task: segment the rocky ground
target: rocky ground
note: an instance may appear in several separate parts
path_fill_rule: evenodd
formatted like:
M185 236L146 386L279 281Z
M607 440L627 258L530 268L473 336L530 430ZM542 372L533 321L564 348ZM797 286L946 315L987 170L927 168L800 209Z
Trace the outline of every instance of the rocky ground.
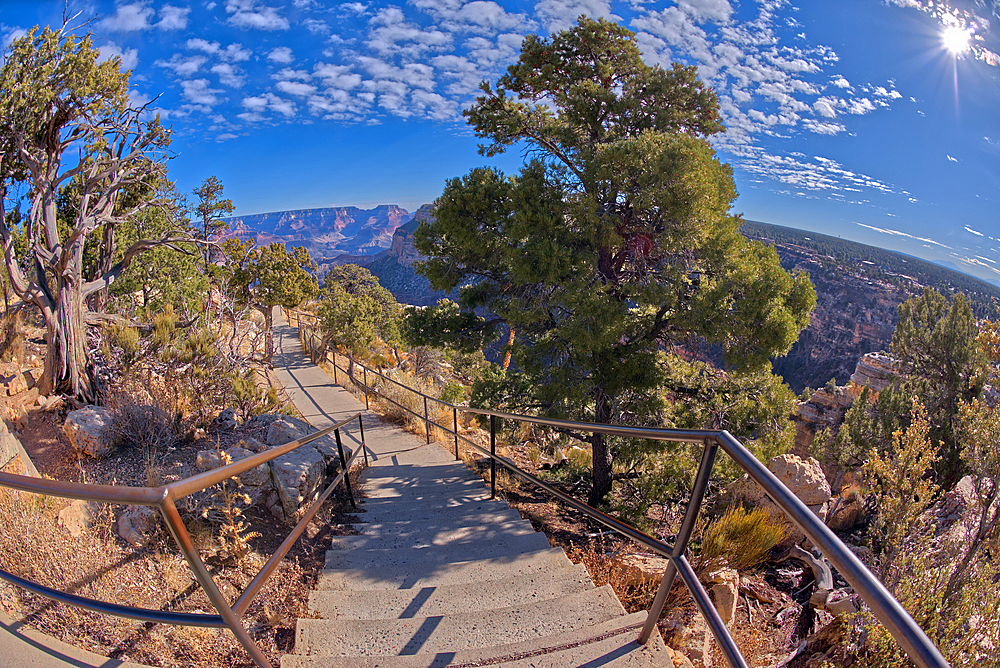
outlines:
M149 509L27 495L0 488L0 568L51 587L89 597L158 609L211 612L212 608L153 511ZM232 410L224 411L209 428L186 435L157 450L114 447L104 432L109 417L91 409L77 410L58 397L40 397L34 383L40 374L44 345L38 324L28 321L23 329L23 340L0 361L0 409L4 416L3 453L9 441L19 443L40 475L59 480L135 486L156 485L182 479L279 442L285 442L312 430L301 419L283 415L265 415L241 424ZM298 513L335 467L331 445L304 446L297 456L246 472L238 485L228 484L230 507L241 509L234 521L247 523L240 532L250 548L241 555L222 528L235 518L226 515L225 493L218 487L189 497L179 504L186 526L222 591L233 601L286 536ZM228 631L145 624L65 607L0 582L0 609L62 640L112 658L162 666L213 665L251 666L245 653ZM273 662L293 645L295 619L305 613L304 603L323 563L325 552L347 501L336 492L252 604L247 617L252 634ZM23 473L13 460L0 462L12 472Z

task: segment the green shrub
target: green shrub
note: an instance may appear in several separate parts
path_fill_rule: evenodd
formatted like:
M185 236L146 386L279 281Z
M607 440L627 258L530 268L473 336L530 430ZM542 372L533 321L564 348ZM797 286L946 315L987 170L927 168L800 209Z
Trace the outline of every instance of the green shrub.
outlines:
M766 508L756 507L748 510L738 505L730 507L704 531L697 569L701 570L719 565L720 561L742 572L755 569L763 563L769 553L785 536L784 526L774 518L773 513Z
M126 366L135 360L140 350L140 335L136 328L123 324L116 323L107 330L108 338L111 345L121 350L123 361Z

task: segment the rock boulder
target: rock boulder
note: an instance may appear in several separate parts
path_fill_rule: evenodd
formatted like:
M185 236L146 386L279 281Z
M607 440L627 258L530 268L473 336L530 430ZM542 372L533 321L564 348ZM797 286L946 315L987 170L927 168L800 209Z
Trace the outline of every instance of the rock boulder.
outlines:
M118 535L134 547L142 547L146 545L158 529L160 519L157 511L151 507L143 506L129 506L118 516Z
M72 446L77 453L98 459L102 458L112 451L116 445L111 427L112 419L112 412L107 408L100 406L86 406L86 407L68 412L63 427L64 431Z

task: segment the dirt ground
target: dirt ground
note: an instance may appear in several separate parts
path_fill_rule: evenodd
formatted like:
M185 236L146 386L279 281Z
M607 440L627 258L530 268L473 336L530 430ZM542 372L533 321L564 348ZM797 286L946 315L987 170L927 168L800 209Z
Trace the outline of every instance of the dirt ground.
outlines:
M81 536L71 536L58 520L58 514L71 500L41 497L0 488L0 568L51 587L91 598L153 609L214 612L173 542L162 527L144 547L133 547L118 536L117 519L125 507L98 503L91 527ZM0 582L0 608L63 641L104 656L156 666L253 666L248 657L229 631L142 623L67 607ZM61 427L68 407L61 401L47 401L33 387L10 396L0 388L0 412L42 476L58 480L136 486L180 479L198 472L194 463L198 450L232 445L248 435L263 439L263 434L242 431L226 434L209 434L204 440L180 440L156 455L152 463L141 449L119 449L114 456L99 461L77 455ZM293 647L296 618L307 614L306 603L320 571L333 534L351 533L346 495L338 489L311 523L251 605L245 618L251 633L273 664ZM256 503L244 513L251 532L258 534L249 539L250 551L243 559L210 550L201 554L218 585L233 602L292 528ZM39 367L44 353L41 329L29 321L23 327L23 338L7 361L0 361L0 375L7 379ZM188 518L190 532L200 529Z

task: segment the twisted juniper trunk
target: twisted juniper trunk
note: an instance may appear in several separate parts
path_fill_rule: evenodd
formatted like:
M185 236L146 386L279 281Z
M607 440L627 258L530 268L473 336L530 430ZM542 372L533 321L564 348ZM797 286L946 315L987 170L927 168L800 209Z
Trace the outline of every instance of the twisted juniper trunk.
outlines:
M39 389L41 394L65 393L90 401L94 399L92 371L86 350L86 327L84 317L86 308L80 286L77 282L59 277L54 308L42 308L45 319L47 347L43 375L39 382Z

